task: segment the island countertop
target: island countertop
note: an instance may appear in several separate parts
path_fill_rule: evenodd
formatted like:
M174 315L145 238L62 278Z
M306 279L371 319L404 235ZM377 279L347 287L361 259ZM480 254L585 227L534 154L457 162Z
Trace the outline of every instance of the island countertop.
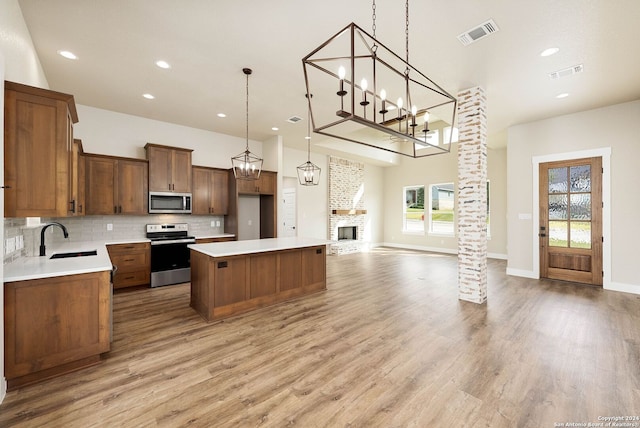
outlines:
M225 257L283 250L310 247L330 244L334 241L314 238L288 237L284 238L273 238L250 240L232 241L215 243L199 244L189 244L189 248L207 255L211 257Z

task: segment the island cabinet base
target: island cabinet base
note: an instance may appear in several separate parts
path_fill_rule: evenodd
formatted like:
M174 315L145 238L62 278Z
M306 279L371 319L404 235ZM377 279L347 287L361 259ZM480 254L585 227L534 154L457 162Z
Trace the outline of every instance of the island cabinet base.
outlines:
M302 248L220 257L213 257L194 250L191 251L191 305L207 322L224 318L320 291L326 290L326 246L315 246Z

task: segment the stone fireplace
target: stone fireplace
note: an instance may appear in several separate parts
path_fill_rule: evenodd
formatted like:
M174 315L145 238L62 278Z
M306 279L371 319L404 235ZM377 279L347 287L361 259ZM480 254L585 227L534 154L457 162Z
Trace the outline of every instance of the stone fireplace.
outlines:
M346 254L363 251L366 211L364 207L364 164L336 157L329 157L329 238L337 243L331 245L331 254Z

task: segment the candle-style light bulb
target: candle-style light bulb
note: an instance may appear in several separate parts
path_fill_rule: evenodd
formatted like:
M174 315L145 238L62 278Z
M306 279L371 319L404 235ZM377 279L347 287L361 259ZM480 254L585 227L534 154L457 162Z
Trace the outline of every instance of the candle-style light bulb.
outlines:
M386 90L384 89L382 89L380 93L380 98L382 103L381 106L382 106L380 112L383 116L383 121L384 119L384 114L388 112L388 111L386 108Z
M339 90L336 94L342 97L348 93L344 90L344 79L346 75L346 71L344 67L345 66L340 66L338 70L338 76L340 81L339 86Z
M416 126L416 119L417 109L416 105L413 105L411 109L411 116L412 114L411 121L411 126L414 127ZM412 132L413 134L413 131Z
M403 101L401 97L397 99L398 117L399 118L401 118L402 114L402 111Z
M360 105L365 106L369 104L369 103L366 98L366 92L368 87L368 83L366 79L364 77L361 81L361 84L360 84L363 96L363 99Z
M429 131L428 126L429 119L430 115L428 111L424 114L424 127L423 132L427 133Z

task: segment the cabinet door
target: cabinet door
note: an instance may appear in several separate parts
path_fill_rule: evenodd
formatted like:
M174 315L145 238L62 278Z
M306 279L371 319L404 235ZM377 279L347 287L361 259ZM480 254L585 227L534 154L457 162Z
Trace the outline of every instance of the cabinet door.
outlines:
M228 185L228 171L214 170L211 173L211 180L210 189L212 194L211 197L211 202L212 214L225 215L228 213L229 198Z
M172 182L171 178L172 172L172 150L162 147L149 146L147 149L147 157L149 161L149 190L165 192L172 191Z
M118 204L116 197L116 191L115 186L117 174L117 165L114 159L89 156L86 156L86 211L88 215L110 215L116 213Z
M192 214L199 215L205 215L210 214L211 207L210 188L211 175L209 169L195 167L192 169L193 173L192 212Z
M68 113L67 104L62 101L14 91L6 89L5 94L5 187L5 216L10 217L26 217L30 216L49 217L60 217L69 215L69 154L72 138L72 123Z
M277 268L277 253L269 253L267 254L253 255L249 256L250 262L250 298L254 298L276 294Z
M261 194L268 194L272 195L275 194L276 180L276 174L271 172L265 171L261 173L259 184L259 190Z
M326 284L326 247L322 246L316 247L306 248L302 250L302 286L322 286L323 289Z
M191 192L191 177L192 173L191 168L191 151L174 150L172 154L172 191L182 193L187 193Z
M146 162L131 160L118 160L118 186L117 190L118 196L118 214L140 215L148 213L148 167Z
M5 302L5 376L10 379L30 374L110 351L111 294L108 271L94 273L6 283L4 292Z
M214 307L220 307L244 301L248 299L246 287L248 278L247 272L248 256L239 256L222 259L216 259L212 260L214 272Z
M251 180L237 179L236 181L237 193L242 194L255 194L259 193L259 180Z
M85 173L86 169L86 160L84 156L79 152L77 162L77 193L76 210L76 214L82 216L86 214L86 177Z

